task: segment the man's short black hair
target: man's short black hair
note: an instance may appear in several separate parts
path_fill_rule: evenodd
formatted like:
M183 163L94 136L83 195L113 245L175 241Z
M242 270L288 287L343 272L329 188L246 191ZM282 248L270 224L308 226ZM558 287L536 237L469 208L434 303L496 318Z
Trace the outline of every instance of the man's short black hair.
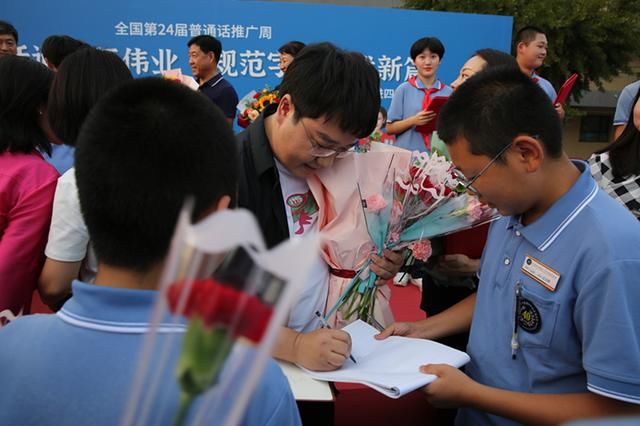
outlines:
M278 52L282 54L288 54L294 57L298 56L297 55L306 45L305 43L298 41L291 41L287 43L278 48Z
M48 62L56 68L59 68L61 63L65 58L79 49L89 47L88 43L78 40L66 35L51 35L44 40L41 47L41 52Z
M12 35L15 40L17 44L19 40L18 37L18 32L14 26L10 23L9 22L0 20L0 35Z
M554 159L562 156L561 122L546 93L535 83L517 68L510 66L503 66L486 70L472 76L452 94L439 115L437 129L439 137L449 145L462 137L469 142L471 152L475 155L495 156L516 137L523 134L536 137L543 144L546 154Z
M335 120L341 130L360 138L368 136L375 127L380 104L380 81L378 73L371 63L360 53L345 51L329 43L321 43L306 46L292 63L285 74L279 89L280 97L289 94L296 109L295 119L306 117L314 119L323 117L327 120Z
M487 64L486 69L487 69L499 66L509 66L518 67L516 59L511 55L501 51L489 48L485 48L476 51L473 56L478 56L484 60Z
M437 55L441 61L444 56L445 52L444 44L436 37L426 37L415 41L411 47L410 52L411 59L414 60L426 49L429 49L430 52Z
M67 57L62 63L56 75L50 90L48 112L49 121L55 135L67 145L74 146L81 127L90 110L104 94L114 87L132 78L130 71L121 58L113 52L89 47L78 50Z
M77 141L75 164L78 190L81 208L97 258L101 263L143 272L162 261L167 253L179 212L187 198L191 196L195 202L193 217L199 218L212 209L222 196L228 195L233 199L237 191L238 165L235 139L230 126L220 109L200 94L174 82L156 78L145 78L125 82L102 98L88 116Z
M53 73L44 65L31 59L14 55L0 56L0 109L0 153L5 151L29 153L36 149L49 153L51 152L50 142L46 138L40 125L47 101L50 86L53 79Z
M220 41L213 37L209 35L201 35L191 38L187 44L188 48L195 44L205 53L214 52L215 61L219 62L221 56L222 50L222 45Z
M528 44L534 40L538 34L546 35L545 31L539 27L530 25L529 25L520 29L516 34L514 41L514 45L517 49L518 44L522 42L528 45Z

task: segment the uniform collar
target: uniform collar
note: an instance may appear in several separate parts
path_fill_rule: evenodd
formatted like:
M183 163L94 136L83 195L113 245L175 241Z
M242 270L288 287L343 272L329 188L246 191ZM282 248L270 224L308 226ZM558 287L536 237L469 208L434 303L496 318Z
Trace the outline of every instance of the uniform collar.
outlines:
M511 216L506 227L519 230L524 238L542 251L546 250L592 200L598 192L598 186L591 176L587 163L583 161L572 161L581 173L578 179L568 191L560 198L539 218L534 222L526 226L521 225L520 216Z
M204 86L213 87L221 81L224 77L222 73L217 73L219 74L216 74L210 79L203 84L201 85Z
M436 91L439 91L443 89L445 85L440 80L436 78L436 79L431 87L436 89ZM415 81L416 86L414 86L418 89L426 89L426 87L422 81L418 76L416 76Z
M88 284L77 280L72 283L73 295L56 315L63 321L77 327L106 332L130 334L140 334L149 331L151 314L154 303L159 293L153 290L122 289ZM158 326L157 331L162 333L173 332L183 332L185 328L184 324L172 321L168 315Z

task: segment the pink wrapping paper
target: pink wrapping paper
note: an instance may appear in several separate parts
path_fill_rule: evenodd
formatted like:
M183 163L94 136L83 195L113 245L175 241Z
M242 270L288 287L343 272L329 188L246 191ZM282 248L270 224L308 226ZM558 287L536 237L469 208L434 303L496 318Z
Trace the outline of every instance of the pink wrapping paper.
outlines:
M378 143L372 143L370 152L364 153L352 153L342 159L336 159L332 167L327 168L308 178L308 184L319 206L318 221L318 229L321 233L321 255L332 269L357 271L363 267L369 257L376 252L375 246L369 237L357 187L359 182L363 198L375 194L381 194L384 181L391 164L391 168L407 169L411 158L411 152L400 148ZM390 324L394 321L389 302L390 290L387 286L381 286L376 293L374 317L383 327ZM327 313L339 298L351 281L351 278L341 278L329 273L328 295L326 306ZM356 319L343 317L339 309L328 321L333 327L340 328Z

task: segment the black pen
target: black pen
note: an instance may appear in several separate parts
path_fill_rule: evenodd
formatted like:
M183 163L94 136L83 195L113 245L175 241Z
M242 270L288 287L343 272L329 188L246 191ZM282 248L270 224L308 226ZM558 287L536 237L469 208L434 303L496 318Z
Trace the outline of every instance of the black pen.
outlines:
M330 325L328 324L320 312L321 311L316 311L315 314L319 319L323 328L331 329ZM355 363L357 363L354 357L350 353L349 358Z

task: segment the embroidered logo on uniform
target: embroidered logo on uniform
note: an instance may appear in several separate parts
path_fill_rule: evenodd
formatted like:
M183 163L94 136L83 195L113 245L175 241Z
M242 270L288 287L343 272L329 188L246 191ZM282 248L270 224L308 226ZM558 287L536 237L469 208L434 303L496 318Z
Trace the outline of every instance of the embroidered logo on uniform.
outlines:
M310 190L306 193L302 194L293 194L288 197L286 203L291 210L293 224L298 223L298 228L295 232L296 235L300 235L304 233L304 226L312 223L312 216L318 212L318 206Z
M520 327L524 330L530 333L536 333L540 330L541 326L541 317L539 311L535 305L528 299L524 298L520 298L518 306L518 322Z

